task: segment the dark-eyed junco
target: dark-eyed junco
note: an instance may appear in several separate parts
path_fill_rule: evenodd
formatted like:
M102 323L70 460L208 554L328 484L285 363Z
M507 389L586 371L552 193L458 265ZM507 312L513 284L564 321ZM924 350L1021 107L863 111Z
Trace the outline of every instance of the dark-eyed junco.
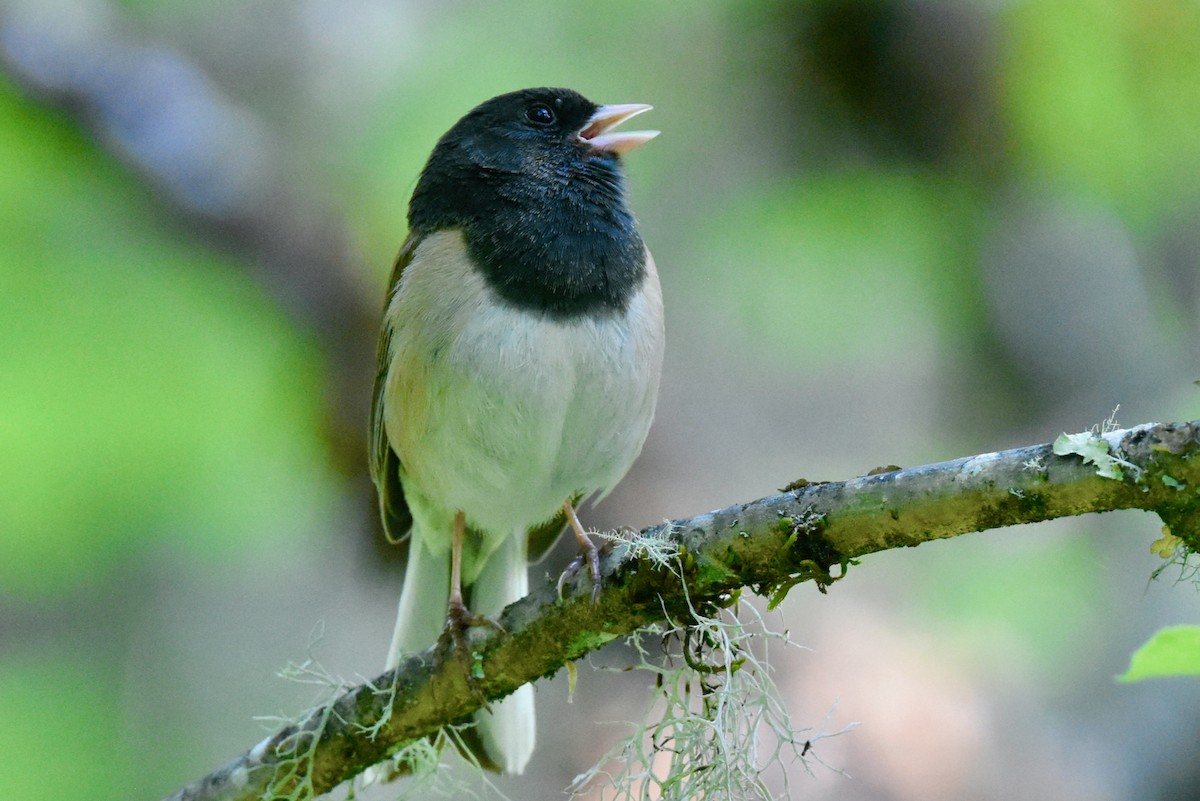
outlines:
M408 209L409 234L395 265L385 309L372 414L372 469L387 534L397 540L412 531L398 619L386 664L429 647L444 631L461 632L528 593L527 536L532 529L571 523L594 571L595 553L574 516L576 499L606 493L623 477L643 445L654 413L664 345L662 302L657 271L627 203L620 156L658 135L656 131L618 132L613 127L651 106L634 104L599 106L570 89L536 88L500 95L471 110L439 140L417 184ZM486 756L506 772L521 773L532 753L535 733L532 687L527 685L478 716L478 730Z

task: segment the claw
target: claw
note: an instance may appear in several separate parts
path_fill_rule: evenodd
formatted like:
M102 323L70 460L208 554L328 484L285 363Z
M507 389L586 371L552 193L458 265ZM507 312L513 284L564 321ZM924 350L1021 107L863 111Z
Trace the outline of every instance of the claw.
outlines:
M557 592L561 600L565 583L572 579L586 561L592 581L591 601L595 603L598 598L602 584L599 563L599 550L584 531L572 504L568 501L563 506L570 526L575 536L581 552L567 567L560 576L557 583Z
M450 650L464 670L469 688L478 699L484 700L479 683L483 675L478 655L473 652L467 637L467 630L473 627L487 627L501 632L505 631L501 624L489 617L472 613L460 599L452 598L448 609L446 626L438 640L438 665Z
M574 577L583 564L584 558L584 554L580 552L567 566L560 575L556 584L557 595L560 601L563 599L563 590L566 583Z

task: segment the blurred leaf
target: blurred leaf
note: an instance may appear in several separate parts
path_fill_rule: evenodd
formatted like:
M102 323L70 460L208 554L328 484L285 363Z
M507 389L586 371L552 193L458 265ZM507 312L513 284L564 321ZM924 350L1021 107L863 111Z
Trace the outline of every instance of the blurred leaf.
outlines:
M1162 628L1132 655L1129 669L1117 679L1123 682L1132 682L1155 677L1200 675L1200 626L1190 625L1179 625Z

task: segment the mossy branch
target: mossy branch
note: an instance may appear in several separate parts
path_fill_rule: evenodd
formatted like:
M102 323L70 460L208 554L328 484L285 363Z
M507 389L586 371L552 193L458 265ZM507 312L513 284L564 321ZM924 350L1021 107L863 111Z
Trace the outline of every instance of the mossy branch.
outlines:
M482 669L478 687L488 699L501 698L522 684L550 674L613 639L667 617L687 619L689 606L725 602L731 593L746 585L777 602L797 582L813 579L822 590L844 574L851 560L876 552L1016 524L1126 508L1154 511L1189 552L1200 548L1200 457L1200 423L1157 424L1063 438L1057 442L829 483L794 482L780 494L645 530L638 539L670 539L678 550L682 576L661 567L645 549L612 548L602 561L603 588L593 604L585 570L559 599L552 581L506 609L500 619L505 631L472 630L472 642ZM170 797L176 801L249 801L262 798L307 798L327 792L415 740L471 715L480 705L456 659L435 660L432 649L368 684L353 688L327 706L312 711L304 721L277 732L224 767Z

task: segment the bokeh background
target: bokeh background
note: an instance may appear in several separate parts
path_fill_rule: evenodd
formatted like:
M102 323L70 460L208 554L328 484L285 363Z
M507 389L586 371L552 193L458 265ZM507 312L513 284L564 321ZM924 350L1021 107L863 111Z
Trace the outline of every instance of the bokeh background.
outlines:
M272 724L255 717L299 714L320 690L275 676L309 657L349 681L378 673L391 632L401 562L379 539L366 475L364 438L378 308L414 180L437 137L471 106L501 91L541 84L573 86L600 102L652 102L656 111L638 120L665 133L627 160L633 201L660 268L668 305L669 348L657 423L635 470L587 522L640 526L761 496L795 478L845 479L886 463L910 465L1042 441L1101 422L1119 403L1121 423L1200 417L1196 311L1200 300L1200 6L1190 0L881 0L477 3L439 0L3 0L0 4L0 687L0 797L16 799L159 799L258 741ZM792 797L895 801L951 799L1192 799L1200 797L1200 687L1188 679L1117 685L1131 651L1160 625L1197 621L1200 605L1192 586L1149 581L1159 521L1146 514L1120 513L975 535L869 558L825 596L804 584L784 604L782 625L806 648L781 654L776 677L798 725L853 732L818 742L812 776L795 767ZM584 670L572 706L562 678L539 683L542 742L526 776L495 781L511 798L554 798L615 742L649 696L648 676ZM555 571L568 555L558 552L536 571ZM626 658L615 646L599 659L618 666Z

